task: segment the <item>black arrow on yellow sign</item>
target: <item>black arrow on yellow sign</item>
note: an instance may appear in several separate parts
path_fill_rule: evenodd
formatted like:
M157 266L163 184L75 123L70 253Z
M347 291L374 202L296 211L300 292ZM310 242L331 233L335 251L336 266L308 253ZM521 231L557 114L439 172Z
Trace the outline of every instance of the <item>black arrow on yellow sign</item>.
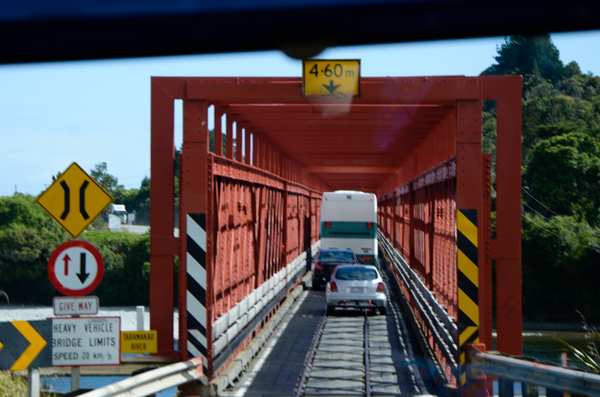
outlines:
M337 88L341 86L341 84L334 85L332 80L331 79L329 85L321 84L332 94L333 94Z
M20 321L4 322L0 323L0 370L19 370L31 368L48 367L52 367L52 350L51 346L52 334L52 324L51 320L41 320L37 321Z

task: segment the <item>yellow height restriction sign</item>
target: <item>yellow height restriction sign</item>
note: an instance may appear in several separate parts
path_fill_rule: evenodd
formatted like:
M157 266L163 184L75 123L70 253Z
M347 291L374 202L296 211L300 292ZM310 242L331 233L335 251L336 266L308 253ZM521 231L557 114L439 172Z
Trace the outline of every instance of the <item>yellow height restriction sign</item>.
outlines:
M77 164L73 163L54 181L52 185L37 198L36 202L50 215L74 238L80 235L85 229L113 200L109 193L107 192Z
M303 87L305 96L353 97L360 95L360 60L303 60Z

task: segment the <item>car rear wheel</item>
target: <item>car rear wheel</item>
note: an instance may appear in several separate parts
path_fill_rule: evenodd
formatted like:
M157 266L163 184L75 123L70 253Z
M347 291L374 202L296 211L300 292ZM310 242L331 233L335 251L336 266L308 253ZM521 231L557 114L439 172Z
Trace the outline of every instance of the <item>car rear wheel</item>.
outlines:
M386 315L387 311L387 308L386 307L383 307L379 308L379 311L381 315Z
M335 307L333 306L329 306L328 304L327 309L327 314L328 316L333 315L335 311Z

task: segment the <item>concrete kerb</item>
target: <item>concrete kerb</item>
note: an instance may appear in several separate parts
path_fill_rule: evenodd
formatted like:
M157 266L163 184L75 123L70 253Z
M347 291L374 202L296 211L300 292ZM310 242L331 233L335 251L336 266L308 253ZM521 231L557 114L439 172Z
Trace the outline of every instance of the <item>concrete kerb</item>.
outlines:
M303 284L309 282L312 273L308 272L302 279L302 283L292 290L284 302L276 313L267 323L244 351L240 353L231 365L219 376L210 382L210 385L217 389L218 392L225 390L228 386L233 385L234 381L237 380L248 366L250 362L257 355L281 322L287 313L303 291Z

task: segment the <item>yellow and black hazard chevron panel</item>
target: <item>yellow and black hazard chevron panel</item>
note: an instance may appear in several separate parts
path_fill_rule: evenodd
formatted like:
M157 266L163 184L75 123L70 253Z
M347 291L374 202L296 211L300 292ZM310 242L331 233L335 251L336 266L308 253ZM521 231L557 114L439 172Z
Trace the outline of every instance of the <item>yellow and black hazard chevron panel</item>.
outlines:
M0 370L21 370L29 368L46 367L52 367L52 349L51 345L52 337L52 320L40 320L38 321L20 321L4 322L0 323Z
M479 302L478 298L479 292L478 245L477 210L469 209L459 209L457 212L457 256L458 276L459 339L460 371L461 383L463 386L466 382L464 345L470 343L479 343Z

